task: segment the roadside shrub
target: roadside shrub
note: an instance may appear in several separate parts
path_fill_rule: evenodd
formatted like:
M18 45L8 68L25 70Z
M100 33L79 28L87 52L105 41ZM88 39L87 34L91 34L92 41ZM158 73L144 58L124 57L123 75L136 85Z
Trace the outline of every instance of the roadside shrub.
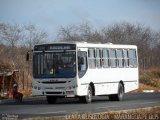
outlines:
M152 86L156 87L160 87L160 68L155 68L153 69L149 69L151 70L144 71L140 73L140 83L141 83Z
M152 69L151 72L155 78L160 78L160 68L154 68L156 69Z
M144 76L140 76L140 82L144 84L156 87L158 87L156 82L149 76L147 75L142 75Z

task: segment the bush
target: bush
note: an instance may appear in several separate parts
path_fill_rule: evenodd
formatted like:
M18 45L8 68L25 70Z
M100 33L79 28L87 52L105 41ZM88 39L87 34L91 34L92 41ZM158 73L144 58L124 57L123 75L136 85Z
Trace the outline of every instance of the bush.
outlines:
M160 68L153 68L155 69L151 69L141 73L140 78L140 83L141 83L152 86L156 87L160 87Z
M156 82L149 76L148 75L144 75L140 77L140 82L144 84L156 87L158 87Z
M152 69L151 72L153 76L153 77L158 78L160 78L160 69L158 68L154 68L156 69Z

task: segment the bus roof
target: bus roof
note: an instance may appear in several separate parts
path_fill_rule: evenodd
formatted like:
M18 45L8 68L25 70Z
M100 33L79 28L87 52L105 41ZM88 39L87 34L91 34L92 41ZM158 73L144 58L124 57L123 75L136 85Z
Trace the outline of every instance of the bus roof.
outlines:
M37 44L40 45L46 45L61 44L74 44L78 47L87 48L87 47L94 48L95 47L96 48L100 47L98 48L130 48L137 49L137 46L135 45L122 44L118 44L106 43L93 43L83 42L73 41L70 41L66 42L57 42L45 44Z
M99 48L97 47L103 48L107 48L105 47L110 48L137 48L137 46L135 45L125 45L119 44L105 43L76 43L77 45L77 47L90 47L94 48L92 47Z

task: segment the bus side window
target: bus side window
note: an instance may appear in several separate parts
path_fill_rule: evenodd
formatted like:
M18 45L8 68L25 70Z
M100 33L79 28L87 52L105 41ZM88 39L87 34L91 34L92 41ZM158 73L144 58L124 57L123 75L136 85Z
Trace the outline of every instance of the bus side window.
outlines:
M85 57L78 57L78 70L81 71L86 70L86 68Z
M116 54L116 50L114 49L110 49L109 55L110 63L111 67L113 68L117 67L117 61Z
M103 68L108 68L109 66L109 58L108 49L102 49L102 64Z
M87 60L87 52L83 51L79 51L78 54L78 74L80 78L84 76L86 72L88 67Z
M124 67L129 67L129 63L128 54L128 50L126 49L124 49L123 52L124 63Z
M100 49L96 49L96 66L97 68L101 68L101 50Z
M137 67L137 59L136 50L132 49L130 49L128 53L129 53L129 66L132 67Z
M96 63L95 54L95 50L96 49L92 48L88 50L88 58L89 68L93 69L96 68Z
M122 49L117 49L117 61L118 67L122 68L123 66L123 54Z

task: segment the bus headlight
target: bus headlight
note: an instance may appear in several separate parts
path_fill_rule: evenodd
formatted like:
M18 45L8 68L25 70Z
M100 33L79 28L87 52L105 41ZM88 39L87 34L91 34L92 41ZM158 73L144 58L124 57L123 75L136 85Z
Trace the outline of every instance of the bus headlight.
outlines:
M38 90L41 90L41 87L38 87Z
M32 86L33 89L37 89L37 86Z
M32 86L33 89L41 90L41 87L36 86Z

